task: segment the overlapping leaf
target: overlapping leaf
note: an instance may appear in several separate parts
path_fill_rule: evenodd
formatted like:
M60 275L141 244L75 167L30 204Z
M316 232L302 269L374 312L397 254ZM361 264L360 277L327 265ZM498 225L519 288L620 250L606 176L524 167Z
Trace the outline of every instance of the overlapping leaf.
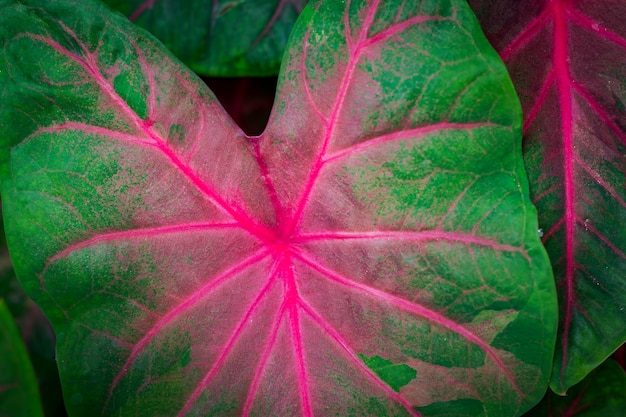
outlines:
M292 27L307 0L197 0L193 1L165 0L103 0L110 6L124 13L130 20L154 34L178 57L195 71L200 74L213 76L274 75L278 73L282 56Z
M614 361L609 359L592 372L582 381L570 389L567 396L560 396L550 392L546 396L531 412L527 413L524 417L558 417L562 416L573 417L596 417L619 416L623 415L626 409L626 376L623 369Z
M561 393L581 379L626 341L626 107L626 19L626 4L623 0L602 1L568 0L521 2L515 0L477 1L471 2L489 39L500 53L510 71L524 109L524 156L529 175L532 198L538 209L544 242L551 258L559 291L561 311L560 339L555 360L552 388Z
M43 416L36 379L26 349L10 312L4 300L0 298L0 416L4 417L19 416L29 416L36 417Z
M34 369L37 383L41 397L41 404L45 415L56 415L59 411L64 409L58 372L55 359L55 340L54 333L50 324L41 311L26 295L18 283L9 255L5 238L3 223L0 220L0 300L4 300L11 316L18 328L21 337L27 349L30 363ZM0 355L0 362L9 356L6 352ZM21 391L24 395L27 390ZM13 341L12 343L23 343ZM24 416L29 415L22 412ZM4 416L1 411L0 415Z
M20 280L55 324L66 404L74 415L174 416L217 415L301 416L440 415L462 406L473 415L518 415L540 399L547 384L556 329L556 298L548 261L537 234L536 212L530 203L521 157L519 104L502 63L484 38L465 1L315 1L297 23L279 81L276 103L266 130L260 137L246 137L227 116L210 92L147 34L93 2L1 1L3 61L0 71L9 82L2 117L5 144L12 152L3 189L9 242Z

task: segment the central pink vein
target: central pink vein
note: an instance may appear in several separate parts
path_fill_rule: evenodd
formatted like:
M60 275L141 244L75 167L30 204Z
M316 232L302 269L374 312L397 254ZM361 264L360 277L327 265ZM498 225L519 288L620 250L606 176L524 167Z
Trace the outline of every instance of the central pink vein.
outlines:
M575 199L574 182L574 173L573 130L571 78L568 65L568 35L564 6L560 1L552 2L554 17L554 49L553 58L556 76L561 116L561 125L563 141L563 148L565 207L564 219L565 231L565 309L563 317L562 352L562 359L561 372L564 371L567 360L567 348L573 308L575 301L574 278L575 269L574 256L574 242L576 219L574 203Z

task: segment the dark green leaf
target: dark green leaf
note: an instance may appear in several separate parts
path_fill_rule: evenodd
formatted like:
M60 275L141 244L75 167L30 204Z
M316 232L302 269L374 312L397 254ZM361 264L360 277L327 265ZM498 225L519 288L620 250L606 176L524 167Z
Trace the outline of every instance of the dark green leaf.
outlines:
M274 75L278 73L281 59L292 27L307 0L156 0L103 0L109 5L129 17L131 21L148 30L163 42L176 56L197 73L208 76L239 76L248 75L259 76Z
M43 417L37 384L32 366L18 330L5 302L0 298L0 417Z
M608 359L591 373L582 381L569 389L566 396L562 396L549 392L539 404L528 413L524 417L622 417L626 415L626 375L624 371L615 361Z

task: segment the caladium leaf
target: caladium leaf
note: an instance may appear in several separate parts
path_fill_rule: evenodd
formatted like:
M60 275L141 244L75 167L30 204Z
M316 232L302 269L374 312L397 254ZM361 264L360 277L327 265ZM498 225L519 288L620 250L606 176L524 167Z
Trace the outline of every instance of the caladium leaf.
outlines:
M4 417L17 416L31 416L36 417L43 416L35 375L25 347L11 314L4 300L0 298L0 416Z
M521 110L505 68L480 31L465 1L393 1L311 2L296 25L279 79L277 97L266 132L249 138L237 128L204 85L146 33L95 3L68 1L4 1L1 20L4 65L0 69L9 80L2 118L13 127L2 134L11 151L10 168L2 186L8 240L18 275L31 296L41 304L57 330L59 364L67 405L72 415L154 416L236 415L281 416L436 416L468 404L473 415L507 416L520 414L539 400L547 388L556 332L556 294L547 256L537 234L536 212L530 203L521 157Z
M102 0L108 5L125 14L131 21L148 30L163 42L176 56L197 73L210 76L274 75L278 73L280 63L291 29L307 0L185 0Z
M557 1L473 0L472 4L489 39L500 53L510 72L524 108L524 157L529 176L531 196L539 211L539 225L543 232L543 239L551 259L560 296L561 320L551 387L562 394L597 366L626 340L626 186L626 20L626 1Z
M567 396L560 396L549 392L540 403L524 416L528 417L593 417L622 416L626 408L626 375L623 370L615 361L608 359L591 373L582 381L569 390Z

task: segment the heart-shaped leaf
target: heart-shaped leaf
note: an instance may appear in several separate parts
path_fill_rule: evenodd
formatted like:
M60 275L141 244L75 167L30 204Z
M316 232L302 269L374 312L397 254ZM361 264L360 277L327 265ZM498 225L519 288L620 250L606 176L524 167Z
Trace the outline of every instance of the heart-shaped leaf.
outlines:
M163 42L174 54L197 73L210 76L273 75L278 73L281 60L292 27L307 0L184 0L102 0L108 5L128 16L131 21L148 30Z
M472 4L488 37L508 66L524 109L524 156L529 175L531 196L539 211L539 224L543 231L543 240L551 258L560 298L561 320L551 387L560 394L581 380L626 340L626 171L626 19L626 4L623 0L587 1L541 0L536 2L472 0Z
M393 1L312 2L295 26L279 81L276 103L264 134L248 138L235 126L205 86L147 34L93 2L21 0L16 5L6 0L0 14L4 63L0 68L8 81L2 116L11 157L2 189L9 244L19 277L31 296L41 304L57 330L59 363L67 406L74 415L187 416L197 415L356 416L440 415L464 405L475 415L516 416L538 401L547 388L556 332L556 296L548 260L537 234L536 212L530 203L521 156L521 112L511 82L464 0L397 3Z
M11 314L4 300L0 298L0 416L30 416L34 417L43 416L35 375L25 347Z

